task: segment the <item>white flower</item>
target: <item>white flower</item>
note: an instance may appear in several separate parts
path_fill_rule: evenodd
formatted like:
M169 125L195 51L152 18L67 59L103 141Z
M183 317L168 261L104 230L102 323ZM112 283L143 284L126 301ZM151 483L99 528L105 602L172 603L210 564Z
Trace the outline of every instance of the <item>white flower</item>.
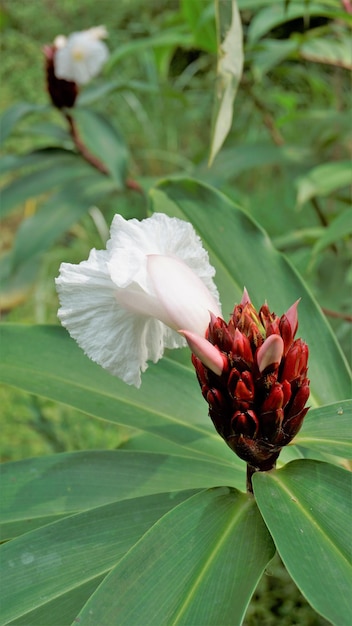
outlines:
M84 31L72 33L67 38L61 35L55 39L54 70L57 78L75 82L80 86L87 83L100 72L109 55L108 47L100 40L108 35L104 26L99 26Z
M157 362L162 356L165 348L174 348L186 345L184 338L177 330L187 331L203 337L210 320L210 312L221 317L218 293L212 278L215 273L199 238L190 224L176 218L171 218L156 212L152 217L139 221L135 219L127 221L119 215L115 215L111 228L111 237L104 251L91 250L88 260L77 265L61 263L60 274L56 281L61 307L58 313L61 322L90 358L129 384L140 386L142 373L147 367L147 360Z

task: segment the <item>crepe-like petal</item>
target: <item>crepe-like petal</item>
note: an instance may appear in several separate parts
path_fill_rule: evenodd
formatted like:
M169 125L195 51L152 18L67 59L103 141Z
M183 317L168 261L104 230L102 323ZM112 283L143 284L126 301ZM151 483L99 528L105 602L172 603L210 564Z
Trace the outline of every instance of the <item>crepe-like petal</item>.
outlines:
M160 299L155 283L148 270L148 257L167 250L173 252L171 267L188 265L186 273L206 292L209 285L209 301L205 298L205 308L211 303L218 307L217 291L212 279L215 270L210 266L207 254L190 224L161 214L154 214L150 219L125 221L119 214L114 219L106 252L92 250L87 261L83 261L78 265L63 263L60 268L60 276L55 280L61 305L58 315L62 323L88 356L103 367L129 384L140 385L142 372L146 369L148 360L155 362L161 358L165 348L174 348L186 345L185 340L174 330L177 325L170 317L165 304L165 297ZM187 324L189 309L185 305L185 320L179 310L180 327L191 330ZM177 251L182 259L178 260Z

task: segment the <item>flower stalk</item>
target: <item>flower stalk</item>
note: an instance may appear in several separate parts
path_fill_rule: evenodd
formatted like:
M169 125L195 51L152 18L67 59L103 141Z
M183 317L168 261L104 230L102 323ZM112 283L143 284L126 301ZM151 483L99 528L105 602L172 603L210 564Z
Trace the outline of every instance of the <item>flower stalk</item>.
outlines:
M107 32L104 26L98 26L81 32L73 33L67 37L59 35L52 44L44 46L46 78L47 89L53 105L62 113L68 124L68 128L74 145L84 160L104 175L109 175L109 171L103 162L89 150L80 136L75 120L70 111L75 105L81 86L86 84L93 78L99 74L109 55L108 48L102 40L107 37ZM143 189L135 179L128 178L124 181L126 188L143 194Z

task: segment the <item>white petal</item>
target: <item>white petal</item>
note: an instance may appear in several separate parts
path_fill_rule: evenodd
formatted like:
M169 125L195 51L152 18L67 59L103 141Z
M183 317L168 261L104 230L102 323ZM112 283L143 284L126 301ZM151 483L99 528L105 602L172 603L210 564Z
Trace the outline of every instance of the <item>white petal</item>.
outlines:
M215 272L209 261L208 256L191 225L176 218L170 218L162 214L156 214L140 222L134 219L127 221L118 215L114 218L106 251L92 251L88 260L76 265L62 263L59 277L56 282L61 304L58 317L90 358L129 384L140 385L140 373L146 369L148 360L157 361L162 355L165 348L173 348L186 345L185 341L173 328L181 328L196 332L202 327L203 334L209 320L209 306L217 316L221 314L218 302L218 293L212 278ZM150 262L155 266L150 276L148 255L163 255L164 260ZM167 272L172 272L173 289L169 292L170 285ZM185 280L193 287L183 285ZM181 297L181 305L176 301ZM195 286L198 295L195 299Z
M133 219L127 221L119 215L115 215L111 228L111 238L106 247L111 254L109 266L113 281L120 287L125 287L132 282L137 282L147 293L151 287L146 265L148 255L157 254L176 257L185 262L203 282L212 295L220 310L219 294L213 279L215 272L214 268L210 265L207 251L203 247L201 240L194 230L191 224L177 218L172 218L160 213L154 213L151 217L141 221Z
M55 48L60 49L58 48L63 48L66 44L67 43L67 39L66 36L62 35L58 35L54 40L53 45L54 43Z
M108 37L108 33L106 27L103 25L99 25L101 26L93 27L91 28L87 31L92 38L97 39L103 39Z
M57 289L61 305L58 314L61 323L89 357L107 370L127 383L141 386L141 372L145 371L148 359L157 362L161 357L165 347L173 348L185 345L185 341L176 333L157 320L134 314L121 307L116 300L116 288L109 275L107 263L108 255L106 251L92 250L88 260L76 265L65 263L61 264L60 275L56 280Z
M147 268L152 280L154 289L159 301L161 313L159 317L169 326L177 330L184 329L203 337L210 321L210 311L217 316L221 315L218 305L202 281L184 262L177 258L163 255L148 255Z
M106 45L98 39L89 34L89 30L78 33L74 33L67 38L66 45L58 49L54 56L54 68L57 78L73 81L80 85L85 84L100 72L109 55L108 49Z

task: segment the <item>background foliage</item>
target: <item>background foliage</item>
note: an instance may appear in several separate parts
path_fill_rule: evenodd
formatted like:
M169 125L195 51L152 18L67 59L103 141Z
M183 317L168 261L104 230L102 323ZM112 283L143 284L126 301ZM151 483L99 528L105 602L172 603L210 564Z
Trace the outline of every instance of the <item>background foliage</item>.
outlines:
M0 262L2 308L6 322L56 323L57 304L53 281L62 260L76 262L86 257L91 247L102 247L113 213L141 217L148 211L147 191L162 177L171 177L151 198L155 207L175 214L173 176L189 177L214 186L239 205L267 231L276 249L285 253L327 315L328 324L334 329L341 351L351 356L349 298L352 277L350 266L352 220L349 199L351 132L349 117L350 17L340 2L239 2L245 39L244 72L236 95L232 127L224 146L208 169L209 147L216 120L213 104L217 65L217 40L213 2L183 1L86 2L83 8L70 0L59 2L10 0L1 6L2 50L1 84L4 109L1 128L4 136L3 181L2 201L4 253ZM2 460L14 460L51 453L90 449L138 448L138 437L127 419L124 426L83 416L79 411L4 386L1 391L4 436L1 445ZM49 105L44 82L42 45L53 40L57 34L101 23L108 25L111 57L103 75L82 92L76 120L85 139L112 170L108 181L77 157L63 117ZM276 559L264 577L247 612L246 624L325 624L325 620L308 607ZM248 262L235 240L233 245L236 273L231 293L225 292L229 311L242 290L242 265ZM336 393L331 395L323 383L320 392L333 402L344 397L336 391L343 375L340 360L333 358L330 365L322 369ZM259 288L254 273L263 260L256 243L249 263L254 288ZM145 193L123 188L126 174L139 182ZM276 312L289 304L279 289L273 288ZM179 214L193 220L195 215L176 197ZM197 227L204 230L204 215L199 215ZM256 293L257 303L270 295ZM8 372L2 378L13 385L20 379L7 380ZM180 352L179 359L186 364L187 355ZM309 334L309 318L303 327ZM97 140L106 137L100 148Z

